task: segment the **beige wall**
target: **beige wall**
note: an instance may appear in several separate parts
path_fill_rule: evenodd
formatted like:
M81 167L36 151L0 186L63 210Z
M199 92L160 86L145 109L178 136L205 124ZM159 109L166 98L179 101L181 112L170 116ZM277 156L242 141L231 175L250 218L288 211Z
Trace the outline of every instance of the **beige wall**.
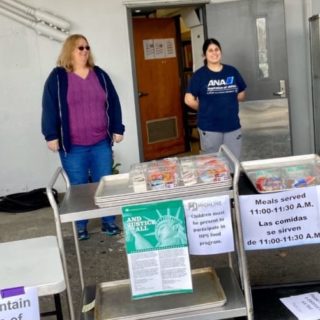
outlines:
M47 75L55 65L61 44L39 35L32 29L1 15L0 16L0 34L1 42L0 59L1 81L0 90L1 94L0 141L0 195L46 186L54 171L60 163L57 155L48 151L40 130L41 104L42 88ZM133 89L133 84L126 11L121 0L93 0L89 2L82 0L58 0L54 1L44 0L21 1L30 6L43 9L62 17L71 23L71 33L81 33L87 36L90 42L97 64L106 70L111 77L120 97L126 129L124 141L114 147L116 161L122 163L121 170L128 171L131 163L139 161L138 146Z

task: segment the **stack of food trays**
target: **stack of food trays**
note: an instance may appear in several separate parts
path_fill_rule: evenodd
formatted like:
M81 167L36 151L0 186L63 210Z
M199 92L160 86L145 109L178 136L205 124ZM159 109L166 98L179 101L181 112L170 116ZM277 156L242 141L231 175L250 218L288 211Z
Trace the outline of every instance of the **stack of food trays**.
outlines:
M263 193L283 191L295 188L318 185L320 182L320 159L318 155L313 154L307 155L287 157L242 162L241 167L255 188L258 193Z
M231 188L232 184L232 180L228 161L220 154L208 154L195 156L179 158L175 157L136 164L132 165L129 173L106 176L101 179L95 194L95 204L101 207L106 207L118 205L173 198L184 196L209 193L217 189L222 190L227 190Z
M231 180L230 170L226 159L217 154L208 154L202 155L180 158L167 158L160 160L134 165L131 167L130 174L130 178L134 192L138 192L150 190L157 190L174 189L183 186L189 186L207 183L215 185L222 185L229 184Z

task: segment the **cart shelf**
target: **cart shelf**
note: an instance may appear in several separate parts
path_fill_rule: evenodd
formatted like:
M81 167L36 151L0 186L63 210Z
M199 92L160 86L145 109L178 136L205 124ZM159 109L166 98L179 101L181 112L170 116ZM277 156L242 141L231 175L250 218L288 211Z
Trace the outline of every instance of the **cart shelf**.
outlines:
M144 318L137 318L135 319L162 320L176 320L180 319L189 320L211 320L226 319L245 316L247 315L246 304L243 294L238 281L232 269L227 267L215 269L217 275L223 288L226 299L227 302L222 306L214 307L209 307L202 310L193 310L193 311L181 309L179 313L171 314L170 316L166 315L162 315ZM88 286L84 288L83 297L83 305L86 305L92 302L96 297L97 286ZM114 299L121 300L121 308L126 310L126 304L132 303L120 296L115 287L114 293L115 293ZM81 320L94 320L94 311L92 310L81 314ZM145 303L148 303L149 299L144 299ZM188 294L183 296L188 300ZM180 308L179 303L175 307ZM161 297L157 298L160 302ZM117 319L116 317L109 319ZM201 289L206 290L206 288L202 288Z

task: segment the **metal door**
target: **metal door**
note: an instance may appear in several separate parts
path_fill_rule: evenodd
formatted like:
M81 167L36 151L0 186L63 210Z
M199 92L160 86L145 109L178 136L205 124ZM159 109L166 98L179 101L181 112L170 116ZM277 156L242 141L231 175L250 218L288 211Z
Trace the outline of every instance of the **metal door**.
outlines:
M318 154L320 153L320 126L319 128L320 120L320 15L314 15L309 19L310 37L311 64L312 88L313 107L314 125L315 152Z
M284 10L283 0L240 0L206 5L207 36L215 38L221 42L222 48L223 63L235 66L240 72L247 83L246 102L240 104L240 116L243 132L243 145L242 160L246 160L246 154L250 155L250 159L253 159L251 150L257 148L257 158L265 158L291 155L291 141L288 99L288 70Z
M221 3L206 5L207 22L207 29L208 37L216 38L221 41L224 62L236 66L244 77L248 85L247 94L247 100L275 99L280 97L274 94L280 91L280 81L288 84L288 73L285 31L284 8L283 1L279 0L243 0Z

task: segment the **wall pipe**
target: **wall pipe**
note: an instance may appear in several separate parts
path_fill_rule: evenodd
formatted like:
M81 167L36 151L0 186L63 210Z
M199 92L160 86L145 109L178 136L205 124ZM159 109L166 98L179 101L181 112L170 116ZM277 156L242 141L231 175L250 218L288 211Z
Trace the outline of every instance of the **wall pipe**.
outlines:
M6 10L8 11L24 17L28 19L30 19L30 16L29 16L21 11L17 9L12 7L5 3L0 0L0 6Z
M61 41L61 42L65 40L68 35L68 34L52 27L40 21L31 20L16 13L11 11L6 8L2 7L0 1L0 14L1 14L22 24L35 30L38 34L46 36L53 40Z
M1 0L1 2L5 3L23 12L23 13L33 17L34 18L39 21L43 21L51 26L57 27L63 31L69 30L70 28L70 23L63 19L47 12L39 9L36 9L18 2L13 0Z

